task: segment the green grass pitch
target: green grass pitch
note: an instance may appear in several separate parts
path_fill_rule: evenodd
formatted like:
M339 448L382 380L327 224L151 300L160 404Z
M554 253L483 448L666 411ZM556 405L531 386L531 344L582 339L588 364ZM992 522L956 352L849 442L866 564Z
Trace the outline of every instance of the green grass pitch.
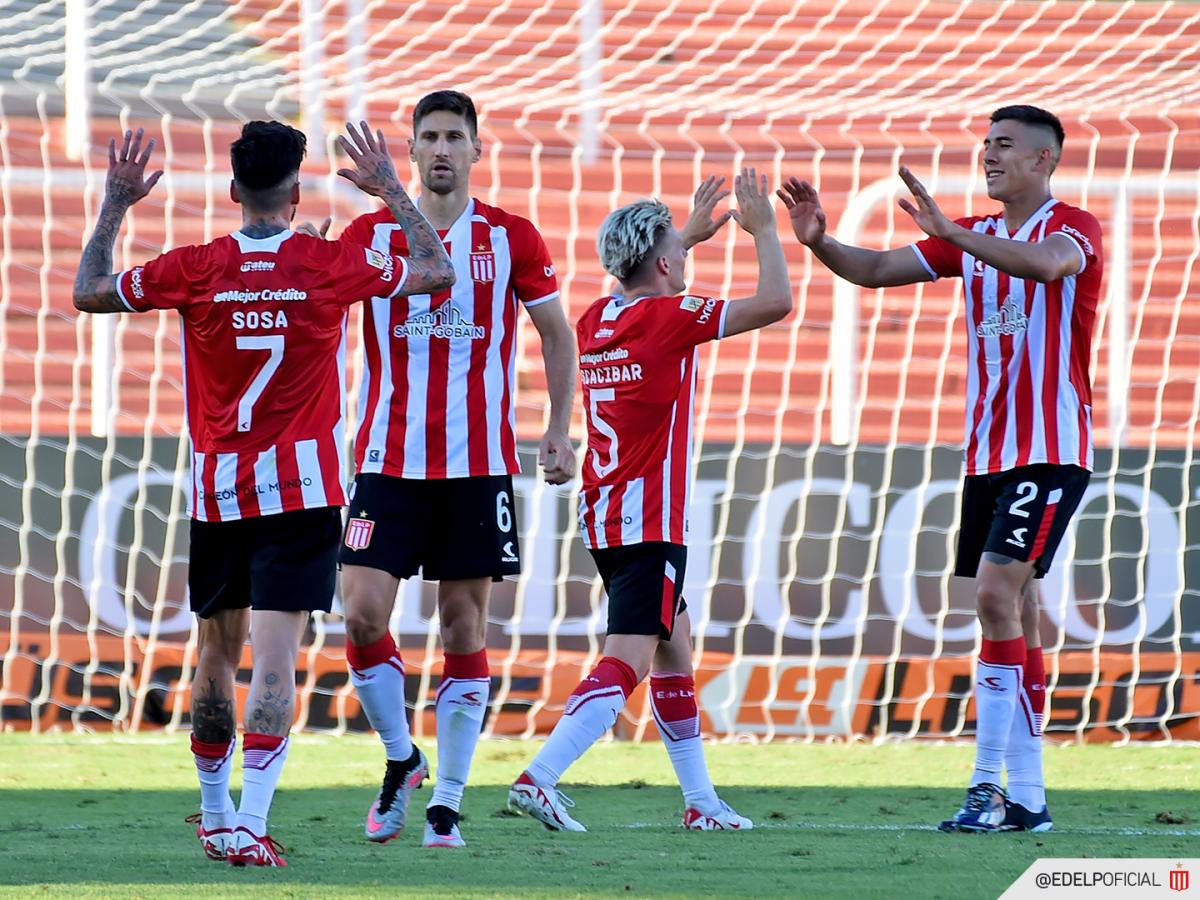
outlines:
M569 772L562 787L578 803L574 814L591 829L588 834L551 834L531 820L505 814L506 787L536 750L536 743L489 741L479 747L464 807L466 851L421 849L420 809L429 798L428 784L417 794L412 827L386 847L365 842L360 828L381 774L381 751L373 737L296 736L272 812L271 833L288 848L286 870L239 870L205 860L184 817L199 807L187 735L130 737L0 734L0 895L88 897L226 896L682 897L996 897L1037 857L1123 856L1164 858L1194 856L1200 831L1200 781L1193 747L1048 746L1046 761L1055 834L941 835L931 827L957 807L970 769L972 747L909 743L888 745L717 744L708 747L712 772L724 798L760 826L746 834L683 833L677 826L682 802L661 745L600 744Z

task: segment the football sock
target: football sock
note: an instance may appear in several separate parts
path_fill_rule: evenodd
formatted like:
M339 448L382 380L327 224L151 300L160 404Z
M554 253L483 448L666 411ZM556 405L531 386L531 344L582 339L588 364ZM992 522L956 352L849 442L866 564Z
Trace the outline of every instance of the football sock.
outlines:
M347 641L346 653L351 679L362 707L385 747L387 760L404 761L412 755L412 746L405 706L405 670L393 637L389 632L375 642L360 646Z
M705 759L693 676L683 673L651 673L650 682L651 708L661 737L681 787L686 806L694 807L704 812L712 812L718 807L719 801L709 775Z
M470 654L445 653L442 680L436 697L436 713L438 766L435 784L429 806L444 806L459 811L473 756L487 710L490 688L490 680L486 649Z
M202 824L207 829L218 827L232 827L236 810L229 792L230 779L232 770L232 757L236 741L234 737L224 743L208 743L199 741L193 733L191 737L191 745L200 784Z
M1033 812L1039 811L1046 805L1043 766L1043 735L1045 692L1045 673L1041 647L1027 648L1022 687L1005 757L1008 779L1007 791L1011 799Z
M638 682L635 672L628 664L618 658L605 656L590 674L582 680L568 699L562 716L544 745L526 770L536 783L546 787L555 786L564 772L615 724L618 715Z
M989 783L1000 785L1002 768L1022 680L1022 668L1026 655L1024 639L1021 637L1003 641L984 639L977 664L975 693L976 713L976 763L970 784Z
M289 738L248 732L243 735L243 787L237 817L237 826L247 828L256 836L261 837L267 833L267 820L270 807L288 752Z

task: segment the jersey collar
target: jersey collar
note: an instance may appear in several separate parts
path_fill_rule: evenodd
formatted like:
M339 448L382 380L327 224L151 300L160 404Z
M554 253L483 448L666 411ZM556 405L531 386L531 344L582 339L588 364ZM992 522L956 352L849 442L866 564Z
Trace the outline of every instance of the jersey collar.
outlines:
M277 253L283 242L291 238L294 232L288 229L266 238L259 239L250 237L237 230L230 235L237 242L242 253Z
M1002 217L998 222L997 227L997 236L1020 241L1027 241L1035 228L1049 215L1050 211L1058 202L1055 198L1050 197L1035 213L1031 215L1016 233L1010 236L1007 228L1007 224Z

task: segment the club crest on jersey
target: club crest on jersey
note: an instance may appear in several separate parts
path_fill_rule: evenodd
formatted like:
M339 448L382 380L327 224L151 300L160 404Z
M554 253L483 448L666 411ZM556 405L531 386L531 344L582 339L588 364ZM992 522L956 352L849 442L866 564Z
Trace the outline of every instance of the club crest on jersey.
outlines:
M372 520L361 518L350 518L347 523L344 542L347 547L355 551L366 549L370 544L375 524Z
M494 281L496 272L495 265L495 257L493 252L474 252L469 255L472 278L476 283L486 283ZM478 249L483 251L483 245Z

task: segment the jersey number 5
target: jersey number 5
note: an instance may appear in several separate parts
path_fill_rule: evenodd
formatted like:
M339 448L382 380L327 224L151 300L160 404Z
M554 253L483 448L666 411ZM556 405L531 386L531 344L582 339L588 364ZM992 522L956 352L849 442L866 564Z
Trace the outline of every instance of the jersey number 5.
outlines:
M609 439L608 463L602 463L599 451L594 448L591 450L593 467L598 478L603 478L618 466L618 439L615 431L610 424L604 421L600 414L598 404L602 402L615 400L615 388L603 388L590 390L590 408L589 412L592 423L597 430Z
M267 384L282 362L284 351L284 334L271 335L236 336L236 349L241 350L268 350L270 356L251 382L238 402L237 408L238 432L247 432L251 430L253 406L262 394Z

